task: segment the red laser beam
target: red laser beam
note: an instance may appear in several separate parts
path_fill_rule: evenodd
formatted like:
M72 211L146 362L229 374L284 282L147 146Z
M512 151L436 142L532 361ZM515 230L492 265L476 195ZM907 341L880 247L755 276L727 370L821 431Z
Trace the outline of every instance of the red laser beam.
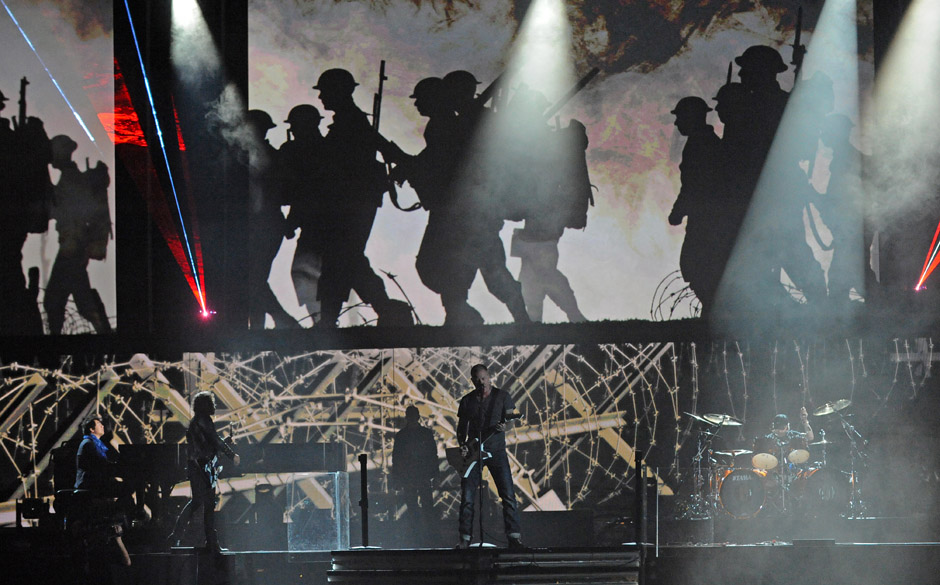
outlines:
M926 280L940 262L940 253L938 253L938 237L940 237L940 224L939 222L936 229L925 260L924 266L917 284L914 290L921 290Z
M204 293L200 295L200 290L205 291L201 245L197 240L195 245L197 258L198 274L194 276L181 238L149 152L149 148L136 111L133 105L117 60L114 63L115 91L115 105L113 122L110 136L115 145L115 153L121 160L147 204L148 211L180 268L203 314L209 314ZM190 213L195 215L195 208L190 204ZM197 277L201 286L197 286Z

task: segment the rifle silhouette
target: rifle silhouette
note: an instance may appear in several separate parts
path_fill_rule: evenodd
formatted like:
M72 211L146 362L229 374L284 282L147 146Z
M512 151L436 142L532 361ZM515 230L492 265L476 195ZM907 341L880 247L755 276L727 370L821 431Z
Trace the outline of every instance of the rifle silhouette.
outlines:
M801 44L802 20L802 6L798 6L798 11L795 36L792 46L793 50L791 60L791 64L795 66L794 75L794 84L799 80L804 58L807 52L806 47Z
M27 113L26 86L30 84L25 76L21 78L18 104L19 108L17 117L13 119L14 130L25 128L27 121Z
M556 114L595 77L600 73L600 68L594 67L584 76L567 92L553 105L543 113L543 117L547 120L551 118Z
M382 136L379 130L381 115L381 110L384 88L384 83L388 78L385 72L386 63L385 59L380 61L379 81L377 90L373 98L372 127L383 147L400 150L396 145ZM406 208L401 207L398 200L398 192L394 181L391 177L391 163L383 151L382 157L386 172L386 181L387 191L393 205L398 209L404 211L413 211L420 208L420 203L416 203Z

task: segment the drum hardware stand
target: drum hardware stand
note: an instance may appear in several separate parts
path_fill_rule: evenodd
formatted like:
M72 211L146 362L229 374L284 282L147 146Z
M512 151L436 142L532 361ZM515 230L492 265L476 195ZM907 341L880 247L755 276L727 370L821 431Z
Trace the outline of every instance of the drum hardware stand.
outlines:
M827 467L827 450L826 446L827 444L825 438L825 432L824 428L819 430L822 453L821 467Z
M843 428L850 441L850 469L851 495L848 513L843 516L846 518L864 518L867 514L867 505L862 498L861 490L858 471L856 469L856 460L859 461L862 467L866 466L867 455L858 448L857 439L862 441L863 446L866 442L864 439L851 423L844 417L840 413L840 417Z
M702 465L703 456L707 456L709 477L713 475L712 471L714 460L711 456L710 444L713 438L717 433L717 429L713 434L703 430L699 432L697 443L697 452L693 459L695 466L694 488L689 509L690 519L712 519L712 511L715 505L713 498L706 498L704 494L704 479Z

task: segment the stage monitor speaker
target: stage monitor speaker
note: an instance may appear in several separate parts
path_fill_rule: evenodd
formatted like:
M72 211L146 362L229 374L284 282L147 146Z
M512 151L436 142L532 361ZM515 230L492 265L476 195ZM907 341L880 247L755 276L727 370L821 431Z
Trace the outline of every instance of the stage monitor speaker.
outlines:
M521 521L523 540L527 546L540 548L545 547L584 547L593 545L593 512L589 510L572 510L566 511L537 512L533 511L521 513Z

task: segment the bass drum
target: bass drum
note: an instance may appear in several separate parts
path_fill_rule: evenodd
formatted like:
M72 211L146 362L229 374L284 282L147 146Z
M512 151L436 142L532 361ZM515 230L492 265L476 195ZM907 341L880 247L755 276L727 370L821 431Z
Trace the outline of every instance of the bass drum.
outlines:
M764 505L766 492L763 482L766 472L760 470L742 469L728 471L721 481L719 492L719 500L724 511L735 518L751 518L760 512Z
M850 487L848 478L839 471L828 468L811 468L800 472L792 487L795 495L798 500L800 509L805 513L816 516L835 516L843 512L847 507L849 499Z

